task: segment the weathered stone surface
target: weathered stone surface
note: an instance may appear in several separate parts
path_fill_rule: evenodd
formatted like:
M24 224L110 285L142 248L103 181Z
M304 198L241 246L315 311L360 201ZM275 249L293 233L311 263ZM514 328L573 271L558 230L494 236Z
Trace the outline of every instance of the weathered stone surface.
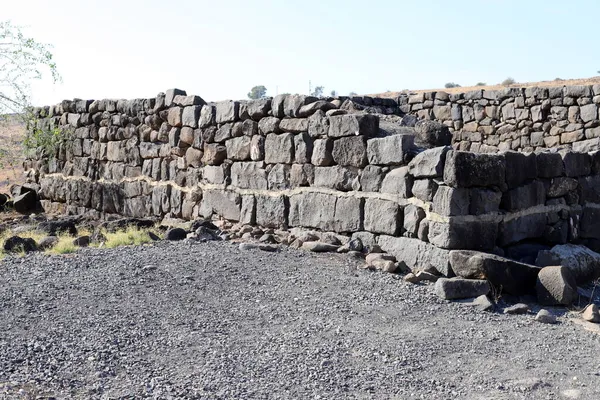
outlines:
M285 118L280 121L279 130L283 132L291 132L293 133L308 132L308 120L304 118Z
M304 106L313 102L317 100L315 97L296 94L294 95L288 95L284 97L283 104L283 110L284 114L288 117L295 118L300 117L300 109ZM272 107L275 109L275 106Z
M367 138L376 135L379 127L379 119L377 116L370 114L349 114L345 115L333 116L329 118L330 124L328 135L333 138L348 136L362 136Z
M204 153L200 150L196 149L192 147L190 147L186 150L185 155L185 162L187 166L196 167L201 167L202 165L202 160L204 156Z
M506 216L500 224L500 226L498 238L500 246L504 246L522 241L526 239L533 239L543 237L546 226L547 218L546 213L539 213L526 214L522 215Z
M522 185L524 183L537 177L537 166L536 155L533 153L527 154L513 151L509 151L504 154L506 161L506 182L509 189L512 189Z
M426 271L443 275L449 277L454 276L449 264L449 251L434 246L418 239L414 239L403 237L396 237L384 235L379 235L377 242L382 250L394 256L399 261L405 263L408 268L415 273L419 271Z
M450 252L450 265L455 274L463 278L474 279L486 279L496 288L498 292L504 292L515 295L521 295L533 293L540 268L535 266L518 262L491 254L474 251L464 250L454 250Z
M215 120L216 124L221 124L225 123L234 122L239 119L239 102L229 100L216 103Z
M227 151L226 147L215 143L213 143L204 145L204 152L202 160L203 163L209 165L220 165L227 157Z
M333 141L330 139L318 139L314 141L312 157L311 158L311 163L316 166L330 166L334 164L332 153L333 149Z
M258 123L258 129L260 133L264 135L272 133L279 133L280 131L279 127L281 121L279 118L271 117L266 117L261 119Z
M471 187L475 186L505 188L506 184L505 180L506 160L502 155L485 154L469 153L461 151L451 151L447 153L444 174L444 182L448 185L454 187Z
M383 175L382 168L374 166L368 165L363 169L360 180L362 191L369 192L377 192L380 190L383 179Z
M378 165L402 165L406 164L406 159L407 155L414 146L414 136L410 135L392 135L386 137L369 139L367 142L367 155L369 164Z
M263 227L278 228L287 228L287 215L286 200L285 196L255 195L256 205L256 224Z
M202 177L204 182L211 184L224 184L227 176L227 170L224 165L216 166L210 166L206 165L203 169Z
M368 198L365 200L364 211L364 229L374 233L381 233L395 236L400 233L402 225L402 211L398 203L386 200Z
M225 142L227 151L227 158L228 158L234 161L245 161L251 159L251 138L247 136L243 136L230 139Z
M594 280L600 278L600 254L597 253L584 246L572 244L556 245L551 250L543 250L538 253L536 264L541 267L552 266L560 266L564 267L570 271L574 277L577 284L583 284Z
M510 212L522 210L540 205L544 205L546 201L546 191L542 182L536 180L529 183L515 188L504 193L502 197L502 208Z
M562 153L562 157L565 170L565 175L568 177L577 177L587 175L589 175L591 171L591 166L592 160L589 154L570 151Z
M183 126L194 128L198 128L198 123L200 116L202 106L194 105L192 106L188 106L184 108L182 113L181 120Z
M534 319L535 321L546 324L553 324L557 323L557 316L545 309L541 309L536 315Z
M364 137L360 136L352 136L350 137L344 137L334 140L332 154L334 162L342 166L349 166L361 168L365 166L367 162L367 145Z
M304 242L301 247L303 249L308 251L317 252L335 252L337 251L339 246L337 245L330 244L317 241L311 241L307 242Z
M284 164L277 164L272 167L268 175L268 190L284 190L290 188L290 165Z
M381 192L386 193L399 195L402 198L408 198L412 197L412 192L411 192L413 180L408 171L408 167L400 167L393 170L386 174L381 185Z
M268 112L270 111L271 107L271 98L262 98L260 99L250 100L247 104L247 112L250 118L255 121L259 121L262 118L268 116Z
M498 224L495 220L479 219L464 219L456 218L450 218L448 222L434 221L429 221L429 225L428 238L429 242L441 248L450 249L461 249L478 250L482 251L487 250L491 250L495 247L498 234Z
M250 149L250 157L252 161L260 161L264 160L265 153L264 148L264 144L265 140L263 136L252 136L251 140Z
M343 191L347 191L360 190L359 172L356 168L336 166L331 167L315 167L314 174L314 186L328 188Z
M426 215L425 211L421 208L412 204L410 204L403 209L404 213L403 226L406 233L408 237L414 238L418 237L418 233L420 224Z
M495 190L474 188L470 188L470 192L469 215L480 215L499 212L502 195L502 192Z
M290 172L290 185L292 188L304 186L311 186L314 182L314 165L306 163L308 164L292 164Z
M437 121L427 120L419 120L415 125L415 133L416 131L415 144L420 147L429 148L451 145L452 135L447 126Z
M231 184L235 187L243 189L248 189L265 190L268 188L267 173L264 167L264 162L235 162L231 168Z
M446 216L469 215L470 195L469 189L463 188L454 188L442 185L438 187L433 198L433 212Z
M575 178L562 177L552 178L549 188L547 192L548 197L552 198L565 196L570 192L576 190L578 187L578 182Z
M450 300L472 298L488 294L490 290L488 282L484 280L475 280L459 278L441 278L436 281L434 287L435 293L442 299Z
M284 133L280 134L270 134L266 136L265 145L265 162L268 164L275 164L279 163L290 164L294 162L294 135L290 133Z
M428 178L441 177L443 176L446 154L452 147L444 146L426 150L417 154L409 164L409 172L416 178Z
M430 179L418 179L413 182L412 191L413 196L420 200L425 202L429 202L433 201L438 185L434 180Z
M562 158L559 153L548 153L544 152L536 155L537 166L538 176L545 178L551 178L558 177L564 175L564 166Z
M295 163L301 164L310 163L312 158L313 150L313 139L307 134L309 133L304 132L294 136L294 155Z
M537 277L536 290L539 303L543 305L571 305L577 298L577 287L575 279L570 270L561 266L549 266L541 269Z
M28 214L34 212L36 208L37 202L37 197L35 192L31 191L28 191L13 198L13 207L16 212L23 214Z
M226 219L234 221L239 221L241 208L241 197L236 193L225 190L204 190L201 206L201 213L205 218L209 218L214 213Z
M317 193L303 193L290 196L289 200L290 204L289 221L289 225L293 227L304 227L320 229L324 231L345 232L354 232L362 230L362 200L357 198L349 197L345 198L327 194Z

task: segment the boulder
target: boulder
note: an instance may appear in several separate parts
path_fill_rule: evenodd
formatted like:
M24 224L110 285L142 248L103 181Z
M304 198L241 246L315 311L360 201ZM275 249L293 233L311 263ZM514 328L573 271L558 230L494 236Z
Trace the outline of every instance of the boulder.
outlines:
M174 241L179 241L187 238L187 233L185 229L181 228L173 228L168 230L165 234L165 240Z
M396 237L384 235L378 236L378 243L382 250L394 256L399 262L403 262L413 273L424 271L448 277L454 276L449 264L449 251L442 249L420 240L403 237Z
M33 212L36 210L37 200L37 196L35 192L29 191L15 197L13 204L14 210L22 214L28 214Z
M597 305L595 304L589 304L584 310L582 313L582 318L587 321L590 322L596 323L600 323L600 313Z
M459 278L441 278L436 281L434 288L435 292L440 298L448 300L472 298L483 295L487 295L490 291L490 287L487 281L483 280L475 280Z
M1 193L0 194L0 208L1 208L7 203L9 199L8 195Z
M570 270L574 277L577 284L582 284L600 278L600 254L597 253L584 246L572 244L565 244L563 245L558 245L549 250L541 250L538 254L536 261L536 265L540 267L553 266L560 265Z
M536 290L539 303L543 305L571 305L577 298L577 287L575 279L570 270L561 266L549 266L541 269L537 279Z
M532 265L522 263L495 255L481 252L465 250L451 250L449 259L451 268L457 276L470 279L486 279L500 292L504 292L515 295L521 295L533 293L540 268Z
M73 244L76 246L83 247L88 247L91 241L90 236L82 236L73 240Z
M546 324L553 324L557 323L557 316L545 309L541 309L537 314L534 319L538 322Z
M18 236L13 236L6 239L3 247L6 252L20 252L22 251L26 253L36 251L39 249L34 239L28 238L22 238Z
M52 248L57 244L59 240L58 237L54 236L47 236L40 240L38 244L38 248L40 251L44 251Z
M488 187L494 187L502 189L506 187L505 177L506 165L506 161L504 155L465 152L463 151L450 151L446 156L444 172L444 180L446 184L452 187L471 187L475 186Z
M415 140L415 144L420 147L426 148L430 148L442 146L447 146L451 145L452 139L452 134L449 130L449 128L440 122L431 120L420 120L415 123L415 129L416 135Z
M38 225L37 229L46 233L51 236L61 233L66 233L73 236L77 234L76 220L70 219L62 219L60 220L46 221L42 222Z
M410 173L416 178L426 178L441 177L443 176L446 154L452 148L449 146L444 146L442 147L438 147L423 151L415 156L408 165Z

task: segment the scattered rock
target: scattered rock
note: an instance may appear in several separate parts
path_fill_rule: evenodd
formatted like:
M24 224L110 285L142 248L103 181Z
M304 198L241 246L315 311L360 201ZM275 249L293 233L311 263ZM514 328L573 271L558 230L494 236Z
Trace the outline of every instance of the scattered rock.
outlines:
M412 273L407 273L403 278L404 281L415 284L420 282L420 280L416 275Z
M561 266L549 266L541 269L537 279L536 289L538 300L542 305L571 305L577 298L577 288L574 276L569 269Z
M396 261L396 259L393 255L385 253L373 253L366 255L365 260L368 265L369 263L369 265L378 260L383 260Z
M529 313L530 309L528 305L523 303L518 303L504 309L503 312L505 314L509 314L513 315L520 314L524 314Z
M82 236L73 240L73 244L76 246L82 247L86 247L89 246L90 242L91 242L90 237L91 236Z
M429 272L425 271L418 271L416 274L416 278L420 281L424 281L437 282L437 281L440 277Z
M361 252L363 249L363 245L361 240L357 238L351 240L347 243L338 248L337 252L342 253L347 253L352 251L355 252Z
M154 233L150 231L148 232L148 236L149 236L151 240L155 241L159 241L161 240L159 236Z
M119 230L123 230L129 227L135 227L139 229L145 229L152 228L156 224L155 220L147 218L121 218L116 220L103 222L103 223L99 225L98 229L105 229L109 232L115 232Z
M537 314L534 319L539 322L542 323L549 324L553 324L557 323L557 317L546 309L541 309Z
M213 230L207 226L203 225L198 227L195 231L193 235L193 239L202 242L210 241L215 240L219 240L220 238L219 234L220 230Z
M268 234L264 233L259 239L260 242L263 243L270 243L272 244L277 242L273 234Z
M398 263L395 262L390 260L378 259L379 260L375 260L368 264L366 264L367 268L375 270L380 270L384 272L388 272L392 273L397 272L399 268Z
M77 235L76 221L72 219L63 219L65 220L46 221L42 222L38 225L37 229L46 233L51 236L54 236L60 233L65 233L73 236Z
M459 278L439 278L435 284L434 288L435 292L440 298L449 300L456 299L473 298L482 295L487 295L490 290L489 282L482 280L474 280Z
M536 264L541 267L560 265L571 270L577 284L587 283L600 277L600 254L595 252L584 246L571 244L558 245L549 250L543 250L538 253Z
M58 237L54 236L48 236L39 241L38 245L38 249L42 251L44 251L52 248L57 244L59 240Z
M478 309L482 311L492 311L496 308L495 307L494 303L489 299L487 295L481 295L474 299L473 305Z
M522 263L492 254L466 250L454 250L450 252L450 266L457 276L469 279L487 279L494 287L499 288L504 292L515 295L520 295L529 293L533 293L540 268L532 265Z
M30 252L37 251L38 249L36 242L30 238L22 238L18 236L12 236L5 240L4 245L4 250L7 252L18 252L23 251L27 253Z
M278 250L278 246L265 244L247 243L242 243L239 245L239 249L243 251L252 250L260 250L270 252L274 252Z
M37 202L37 197L36 193L32 191L28 191L14 198L13 205L15 211L22 214L28 214L35 211Z
M187 238L187 232L182 228L172 228L167 231L165 235L165 240L172 241L179 241Z
M304 242L301 247L302 249L314 252L336 252L339 246L338 246L331 244L320 242L315 241L311 241L309 242Z
M600 323L600 313L597 305L595 304L591 304L586 307L582 313L582 318L587 321L596 323Z

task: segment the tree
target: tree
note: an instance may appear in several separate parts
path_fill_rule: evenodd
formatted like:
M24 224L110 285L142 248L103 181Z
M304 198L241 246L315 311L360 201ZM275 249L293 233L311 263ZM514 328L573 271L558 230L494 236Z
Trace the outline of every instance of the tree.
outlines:
M321 97L323 95L324 87L325 86L316 86L310 95L313 96L317 97Z
M475 85L478 86L486 86L486 83L484 82L479 82Z
M456 88L461 87L460 85L453 82L449 82L445 84L445 88Z
M10 21L0 22L0 114L13 113L21 113L27 108L31 106L30 95L30 81L43 79L43 71L49 72L54 83L61 81L53 57L49 49L51 46L39 43L32 38L26 37L18 26L12 25Z
M349 94L349 96L355 96L358 94L355 92L351 91Z
M336 97L337 95L337 94L336 90L332 90L330 93L331 97Z
M258 99L266 97L266 94L267 90L265 86L261 85L257 86L254 86L251 90L247 95L249 99Z
M512 77L507 77L500 85L507 86L517 83L516 82Z

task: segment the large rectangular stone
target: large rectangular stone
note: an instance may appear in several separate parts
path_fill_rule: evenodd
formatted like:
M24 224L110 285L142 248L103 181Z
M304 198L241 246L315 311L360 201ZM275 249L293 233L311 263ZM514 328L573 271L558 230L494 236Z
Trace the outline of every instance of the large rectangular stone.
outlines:
M470 207L470 196L469 189L465 188L454 188L447 186L439 186L437 189L433 198L433 211L438 214L446 216L469 215Z
M265 152L265 162L268 164L279 164L277 163L290 164L294 162L294 135L290 133L284 133L280 134L267 134L264 146Z
M546 229L547 219L547 212L537 212L529 214L513 216L508 216L500 223L499 232L498 243L501 247L527 239L534 239L542 237Z
M384 251L393 255L399 262L403 262L412 272L425 271L441 274L448 277L454 276L449 263L449 250L442 249L418 239L380 235L377 240L378 244Z
M443 176L446 154L452 148L449 146L444 146L442 147L438 147L426 150L416 155L409 163L409 172L416 178L430 178L441 177Z
M228 220L239 221L241 209L241 199L240 195L234 192L225 190L204 190L200 211L204 218L208 218L212 216L212 214L216 214Z
M402 165L406 164L405 160L408 152L414 147L414 135L407 135L401 134L399 135L391 135L386 137L370 139L367 142L367 155L369 164L376 165Z
M381 187L381 192L384 193L395 194L402 198L408 198L412 197L412 191L413 178L409 174L408 167L401 167L391 170L384 178Z
M373 136L378 133L379 125L379 119L377 116L370 114L346 114L344 115L333 116L329 118L330 123L328 136L333 137L356 136L361 135L367 137Z
M343 191L356 191L360 189L359 173L357 169L349 167L334 166L332 167L315 167L314 172L314 181L313 186L333 189Z
M502 199L501 207L506 210L511 212L525 209L539 205L544 205L546 200L546 191L543 183L537 180L515 188L504 193Z
M350 166L360 168L364 167L367 162L367 147L365 138L361 136L351 136L349 137L344 137L334 140L332 155L335 163L342 166Z
M315 193L303 193L290 196L289 226L294 227L304 227L320 229L325 231L344 232L354 232L362 230L362 199L351 197L339 197L331 194Z
M506 165L506 158L502 155L474 153L459 151L450 151L446 157L444 172L444 180L447 185L454 187L470 187L474 186L487 187L496 187L502 190L506 187L505 177Z
M392 201L372 198L365 199L364 220L364 230L376 233L381 233L395 236L401 234L401 228L403 224L402 213L401 209L398 203Z
M256 224L260 226L272 228L278 228L287 229L287 209L286 205L287 201L286 197L282 195L278 196L262 195L255 195L256 205Z
M239 102L229 100L227 101L223 101L216 103L215 120L217 124L220 124L237 121L239 118Z
M447 249L491 250L494 249L498 235L498 222L493 220L467 220L459 218L450 218L449 222L430 221L428 237L430 242L436 246Z
M231 171L231 185L238 188L245 189L265 190L268 189L267 173L264 167L264 162L236 162L232 164Z

